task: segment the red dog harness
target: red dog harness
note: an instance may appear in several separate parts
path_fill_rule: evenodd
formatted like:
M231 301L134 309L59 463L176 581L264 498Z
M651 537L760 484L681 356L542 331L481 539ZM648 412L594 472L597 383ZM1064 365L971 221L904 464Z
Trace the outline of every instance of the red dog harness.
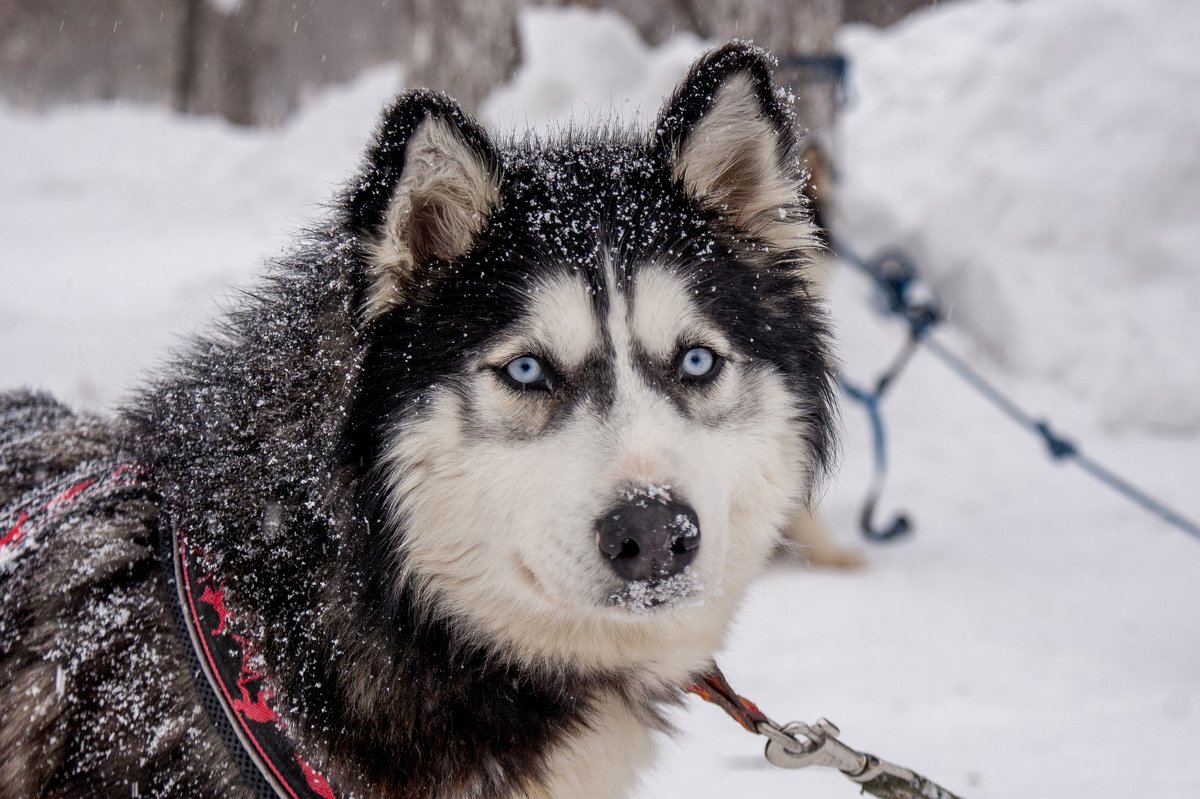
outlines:
M184 648L200 699L240 771L244 782L259 799L336 799L338 795L328 779L298 752L276 703L277 689L257 654L257 645L248 630L241 629L229 605L224 581L211 569L196 568L201 553L188 545L183 529L172 530L165 512L160 512L156 546L177 625L188 644ZM50 543L56 524L72 513L84 516L100 502L107 504L128 499L159 499L150 486L142 469L130 464L92 461L23 495L17 502L0 510L0 576L17 567L24 558Z
M335 799L338 795L327 778L296 750L285 719L279 713L277 703L278 689L259 656L256 641L244 630L238 630L237 619L227 603L227 590L223 581L211 569L195 568L203 553L189 546L183 528L173 531L161 525L159 546L173 568L167 569L167 582L178 596L177 622L183 627L207 685L199 685L203 697L207 687L206 707L218 706L226 723L218 726L247 783L260 798L283 797L290 799ZM230 730L237 740L230 742Z

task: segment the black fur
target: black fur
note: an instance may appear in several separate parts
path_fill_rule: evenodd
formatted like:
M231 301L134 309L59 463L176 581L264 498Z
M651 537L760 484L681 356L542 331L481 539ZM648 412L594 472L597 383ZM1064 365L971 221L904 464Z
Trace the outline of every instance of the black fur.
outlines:
M678 265L706 301L705 310L757 367L778 369L794 392L809 399L807 445L819 467L830 460L832 426L827 333L819 307L809 300L797 252L770 251L691 198L672 177L670 160L705 111L719 83L738 71L750 75L765 113L777 130L781 164L794 144L787 112L774 93L763 53L732 44L701 60L671 101L654 135L565 133L549 144L532 139L499 147L447 97L422 91L405 94L386 113L361 175L353 181L331 219L270 273L213 334L199 339L104 432L99 449L128 456L149 468L162 505L219 568L282 691L306 751L342 786L361 796L500 795L541 778L553 746L589 723L589 709L601 695L621 695L651 724L659 723L654 704L674 700L671 691L650 696L628 676L579 665L555 669L515 662L474 635L464 634L464 621L430 611L394 588L395 558L375 471L387 427L420 411L422 394L431 384L451 382L469 355L513 323L528 303L528 282L544 271L575 267L589 280L598 307L609 301L599 267L611 252L627 285L641 264L654 260ZM128 552L62 599L30 605L46 593L27 572L63 576L77 550L65 549L54 565L24 564L4 582L5 608L0 609L0 693L17 690L21 674L60 643L32 636L36 628L71 637L96 603L130 593L142 598L126 629L105 632L94 652L77 657L79 691L60 714L31 729L0 718L0 735L30 776L29 788L0 769L0 796L128 796L132 781L163 796L231 796L237 773L201 715L188 710L197 702L170 625L150 542L158 509L141 504L134 508L98 508L84 529L115 538ZM406 139L432 114L446 121L500 180L500 201L472 250L458 261L420 263L406 284L404 304L366 323L361 311L368 286L363 241L377 233L404 168ZM134 679L119 653L129 645L153 654L155 676L140 687L154 706L145 717L96 718L105 690L129 690ZM584 397L601 409L612 399L611 374L597 364L570 378L551 423ZM175 717L190 719L159 756L142 761L135 742L96 739L122 726L136 736ZM650 368L644 376L686 409L683 385ZM41 740L10 740L25 733Z

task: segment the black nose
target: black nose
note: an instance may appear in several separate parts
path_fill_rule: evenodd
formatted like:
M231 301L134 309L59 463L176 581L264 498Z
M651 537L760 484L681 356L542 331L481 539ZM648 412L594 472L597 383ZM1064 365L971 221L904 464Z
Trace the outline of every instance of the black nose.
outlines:
M612 509L598 521L598 546L617 575L627 580L647 580L664 579L680 572L694 560L700 543L700 532L697 515L689 505L672 499L636 494Z

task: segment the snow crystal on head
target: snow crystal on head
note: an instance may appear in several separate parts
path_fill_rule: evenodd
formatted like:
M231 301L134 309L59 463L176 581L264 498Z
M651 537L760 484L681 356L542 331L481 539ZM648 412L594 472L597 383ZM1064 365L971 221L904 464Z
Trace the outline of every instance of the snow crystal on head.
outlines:
M610 597L610 605L638 615L647 615L659 608L668 607L673 609L688 606L702 604L705 587L704 582L692 567L688 566L682 571L663 580L642 580L630 582L620 591ZM685 603L689 598L694 601Z
M523 208L518 217L509 221L539 241L538 247L551 257L573 263L595 261L602 241L619 242L633 251L652 252L656 232L654 223L665 224L676 196L672 195L666 165L648 153L644 142L630 134L615 134L611 139L596 132L569 131L547 141L532 137L512 143L501 152L505 165L507 203ZM677 220L676 227L687 224L687 220Z

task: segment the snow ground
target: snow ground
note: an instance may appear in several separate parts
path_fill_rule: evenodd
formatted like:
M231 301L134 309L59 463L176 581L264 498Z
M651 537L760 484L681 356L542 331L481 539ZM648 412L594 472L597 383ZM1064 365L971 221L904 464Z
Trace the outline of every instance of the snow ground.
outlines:
M866 246L898 240L919 255L955 315L943 338L1034 411L1044 412L1091 453L1194 517L1198 517L1197 343L1197 107L1189 101L1200 59L1192 49L1200 10L1164 0L1136 4L1059 0L1014 4L992 1L946 5L886 33L850 30L842 40L854 63L856 105L844 118L842 232ZM780 721L826 715L841 726L845 741L921 771L971 798L1189 799L1200 795L1200 602L1200 543L1161 524L1071 467L1051 464L1035 441L1000 417L932 359L919 355L887 401L892 470L884 507L903 506L919 525L912 540L869 550L870 568L855 574L813 572L784 559L755 588L721 661L732 683ZM318 100L281 131L255 132L130 106L87 106L35 117L0 108L0 186L0 349L7 385L40 384L84 407L108 407L180 336L213 313L215 300L251 280L260 257L278 252L354 166L381 104L400 82L395 69L377 71ZM685 36L649 50L614 15L541 12L524 18L530 64L484 108L500 124L560 124L572 113L598 119L608 107L649 116L702 43ZM675 715L684 733L670 742L638 796L852 798L857 789L835 774L778 771L760 760L760 743L698 700ZM834 269L829 289L846 371L864 381L889 357L902 332L870 311L869 286L848 270ZM856 406L846 405L844 460L825 497L827 519L848 543L870 466L866 427Z

